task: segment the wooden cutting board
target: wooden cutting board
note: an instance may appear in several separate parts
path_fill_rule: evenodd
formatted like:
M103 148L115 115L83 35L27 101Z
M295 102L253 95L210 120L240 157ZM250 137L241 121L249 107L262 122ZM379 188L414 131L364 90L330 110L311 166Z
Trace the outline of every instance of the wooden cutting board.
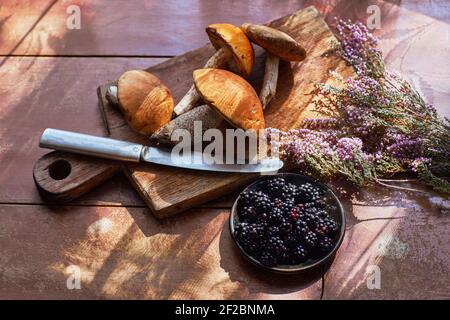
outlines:
M333 83L329 73L334 70L345 77L353 75L353 69L331 52L331 45L336 39L316 8L310 7L269 23L273 27L286 32L303 45L308 53L305 61L288 63L281 61L280 66L277 94L265 111L266 126L284 129L299 128L303 118L318 117L311 102L314 97L312 93L317 83ZM225 194L248 183L257 176L251 175L193 171L148 164L123 164L123 169L128 178L148 205L157 218L163 218L203 203ZM193 83L192 71L201 67L215 51L210 44L196 50L189 52L147 69L158 77L170 88L176 104ZM108 83L98 88L101 109L109 134L113 138L148 144L147 139L130 130L121 114L107 103L104 93ZM265 54L261 48L255 46L255 66L250 81L258 93L262 82ZM95 181L103 181L91 178L89 165L85 158L78 171L89 177L90 184L89 188L79 188L77 195L93 187ZM102 169L97 166L95 175L102 175L103 171L111 175L111 165L105 165ZM35 181L48 179L48 174L35 169ZM53 161L56 156L49 155ZM59 187L63 183L56 181ZM75 181L71 181L73 189Z

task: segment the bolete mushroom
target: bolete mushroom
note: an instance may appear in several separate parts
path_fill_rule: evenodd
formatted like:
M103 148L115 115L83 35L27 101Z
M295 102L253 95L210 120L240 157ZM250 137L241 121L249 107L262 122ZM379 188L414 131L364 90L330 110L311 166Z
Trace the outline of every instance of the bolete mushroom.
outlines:
M264 115L260 101L252 86L244 79L238 75L226 70L209 68L211 69L201 69L193 71L194 83L196 88L203 101L210 106L225 118L230 123L234 126L246 130L259 130L265 127Z
M267 26L244 23L241 28L249 39L252 42L260 46L266 50L267 55L265 65L265 71L262 86L259 97L261 101L263 110L267 106L276 93L279 68L279 62L280 58L286 61L302 61L306 56L306 51L298 42L287 34L279 30Z
M116 88L112 88L113 86L108 89L108 100L118 106L131 128L139 133L146 135L150 135L170 121L173 111L174 102L169 89L155 76L148 72L141 70L130 70L121 75L117 82Z
M254 53L253 48L249 40L241 29L231 24L211 24L205 29L211 42L217 51L205 64L203 68L221 68L231 61L237 66L239 73L245 77L249 76L253 67L254 59ZM200 99L200 97L193 85L185 95L174 108L174 112L178 116L192 109Z

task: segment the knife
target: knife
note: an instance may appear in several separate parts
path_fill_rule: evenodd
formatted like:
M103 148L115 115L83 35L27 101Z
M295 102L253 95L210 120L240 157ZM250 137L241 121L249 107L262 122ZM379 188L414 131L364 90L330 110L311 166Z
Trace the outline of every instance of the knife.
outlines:
M173 156L171 152L167 150L119 140L74 132L48 128L42 134L39 145L40 147L97 157L122 161L137 162L146 162L188 169L209 171L226 172L253 173L268 173L275 172L283 167L283 163L280 159L274 158L263 159L254 164L226 164L208 163L201 161L192 161L192 159L203 159L203 154L200 152L191 152L190 160L186 160L186 158Z

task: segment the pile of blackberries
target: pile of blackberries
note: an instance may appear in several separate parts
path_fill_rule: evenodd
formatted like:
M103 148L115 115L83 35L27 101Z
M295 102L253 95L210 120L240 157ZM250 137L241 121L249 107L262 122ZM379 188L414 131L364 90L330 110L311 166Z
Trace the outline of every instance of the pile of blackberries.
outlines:
M238 201L237 212L239 219L235 226L234 235L237 241L244 251L266 266L287 265L294 265L299 264L309 259L316 259L326 255L333 249L338 228L337 223L329 216L330 205L326 191L309 183L304 183L300 185L295 185L286 181L284 177L275 177L262 182L258 186L256 190L249 190L242 193Z

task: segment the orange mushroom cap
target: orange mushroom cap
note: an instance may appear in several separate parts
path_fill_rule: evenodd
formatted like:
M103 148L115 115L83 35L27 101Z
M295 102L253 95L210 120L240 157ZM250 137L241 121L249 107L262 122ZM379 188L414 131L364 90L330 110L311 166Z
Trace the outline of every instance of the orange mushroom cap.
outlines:
M134 130L145 135L150 135L171 120L173 110L174 106L174 102L170 91L157 77L150 73L142 70L130 70L121 75L117 82L117 91L118 105L129 125Z
M197 90L203 100L225 118L229 122L236 127L246 130L257 130L265 128L265 124L262 106L258 97L252 86L243 78L231 72L220 69L198 69L193 72L194 82Z
M242 75L245 77L249 77L253 68L254 60L254 53L253 48L248 38L240 28L230 24L211 24L206 29L209 38L214 47L218 50L222 48L225 48L231 51L233 58L240 70Z

